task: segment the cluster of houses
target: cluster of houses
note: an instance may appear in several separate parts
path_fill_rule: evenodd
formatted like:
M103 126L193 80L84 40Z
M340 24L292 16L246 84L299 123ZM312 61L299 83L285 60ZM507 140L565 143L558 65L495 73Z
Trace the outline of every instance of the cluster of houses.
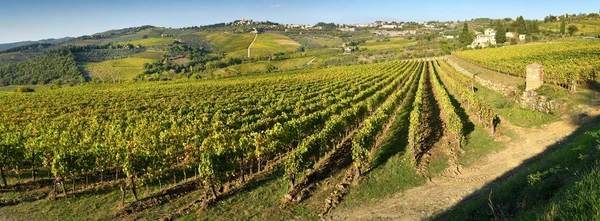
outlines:
M377 30L372 32L373 34L381 36L398 37L402 36L415 35L417 34L417 30L412 30L394 31L381 30Z
M476 37L471 45L468 46L471 48L486 48L497 44L496 39L496 30L489 28L488 28L484 30L484 33L477 32L477 33ZM518 37L520 41L524 41L526 39L526 35L524 34L518 34L514 32L507 32L506 34L506 38L509 39L516 38Z
M242 20L237 20L232 23L232 25L240 26L249 25L255 24L256 22L251 19L250 20L240 19Z

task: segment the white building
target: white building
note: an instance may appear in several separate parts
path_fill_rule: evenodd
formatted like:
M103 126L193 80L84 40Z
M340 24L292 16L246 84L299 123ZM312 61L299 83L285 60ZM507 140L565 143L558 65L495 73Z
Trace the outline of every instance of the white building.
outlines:
M354 32L355 30L355 28L343 27L345 28L339 28L338 30L342 31L343 32Z
M520 34L519 36L519 40L524 41L526 40L526 35L524 34Z
M495 38L496 34L496 30L490 28L486 28L488 29L485 29L484 34L488 36L494 36Z
M507 32L506 34L506 38L515 38L516 36L517 35L513 32Z
M472 48L480 47L482 48L486 48L491 46L492 45L496 45L496 43L495 36L493 36L482 34L478 34L474 41L473 42L469 47Z
M394 29L398 27L397 25L383 25L379 28L386 29Z

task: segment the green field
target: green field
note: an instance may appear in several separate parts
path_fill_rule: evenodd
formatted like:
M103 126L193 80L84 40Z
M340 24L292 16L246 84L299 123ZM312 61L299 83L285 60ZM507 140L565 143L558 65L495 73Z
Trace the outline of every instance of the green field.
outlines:
M141 52L133 55L130 57L141 58L157 60L161 59L164 53L160 51L152 51L148 50L143 52Z
M367 41L364 45L358 47L365 48L368 50L374 50L393 49L397 49L406 47L414 45L415 45L419 42L414 41L410 41L406 39L402 38L390 38L389 41L379 41L371 40Z
M228 67L227 69L232 69L236 71L241 73L258 72L264 72L267 70L267 66L272 65L278 69L276 70L286 70L300 68L304 66L314 58L312 57L307 57L303 58L288 59L280 61L275 61L255 62L236 65Z
M286 36L275 34L270 34L259 34L256 40L252 46L250 50L250 57L263 57L268 56L275 53L289 52L293 52L297 50L300 46L300 44L292 39Z
M344 42L342 38L336 37L314 36L304 36L300 35L302 36L295 37L296 40L308 48L315 48L330 47L332 48L337 47L341 47Z
M255 36L254 34L241 34L219 33L206 34L206 38L218 51L227 53L239 51L246 50L252 42ZM200 35L204 35L206 33L197 33Z
M97 78L104 82L127 81L131 80L138 75L143 73L143 64L147 63L151 63L157 60L148 58L143 58L133 57L124 59L105 61L106 62L89 63L85 65L85 69L88 71L91 78Z

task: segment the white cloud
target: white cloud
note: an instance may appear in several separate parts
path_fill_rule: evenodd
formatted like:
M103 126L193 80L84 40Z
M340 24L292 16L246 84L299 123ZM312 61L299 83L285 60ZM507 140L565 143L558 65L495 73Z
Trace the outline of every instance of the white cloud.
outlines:
M275 4L277 5L272 5L271 8L280 8L283 6L279 4Z

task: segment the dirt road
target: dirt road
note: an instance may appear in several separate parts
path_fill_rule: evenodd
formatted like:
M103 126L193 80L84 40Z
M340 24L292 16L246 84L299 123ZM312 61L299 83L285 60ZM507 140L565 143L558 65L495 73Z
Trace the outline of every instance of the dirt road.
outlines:
M578 126L571 124L567 119L537 128L527 129L509 125L512 130L520 136L516 139L507 142L506 148L496 153L492 153L481 159L471 167L461 169L455 173L448 173L444 176L434 178L426 184L395 195L387 199L379 200L369 205L365 205L358 208L340 208L332 214L331 219L336 220L422 220L451 207L495 179L520 165L526 160L540 154L550 146L561 140L574 132ZM589 116L598 116L600 112L596 109L588 112ZM536 136L524 136L529 134L536 134Z

